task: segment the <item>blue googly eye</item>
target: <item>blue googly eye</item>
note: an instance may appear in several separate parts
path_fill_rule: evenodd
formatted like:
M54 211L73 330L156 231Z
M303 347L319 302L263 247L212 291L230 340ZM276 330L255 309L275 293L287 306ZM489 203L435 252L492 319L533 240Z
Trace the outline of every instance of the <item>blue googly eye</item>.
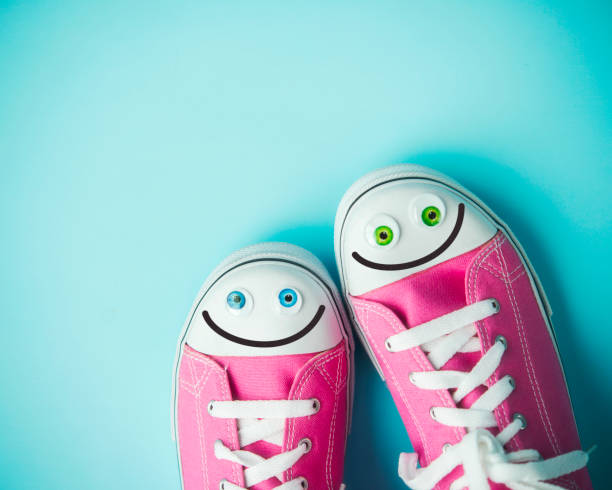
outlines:
M240 291L233 291L228 294L227 299L227 306L233 310L239 310L245 307L246 302L246 298L244 294Z
M288 288L284 288L286 289L281 290L278 296L281 307L289 308L293 307L298 301L298 293L294 289Z

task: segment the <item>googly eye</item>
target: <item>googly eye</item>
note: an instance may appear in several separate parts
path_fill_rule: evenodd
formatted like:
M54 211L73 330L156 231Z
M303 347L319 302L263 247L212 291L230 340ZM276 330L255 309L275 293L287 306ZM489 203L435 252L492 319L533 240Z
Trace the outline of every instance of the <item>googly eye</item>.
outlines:
M446 210L444 203L439 197L433 194L422 194L414 199L411 205L413 212L413 218L419 225L431 228L438 226L444 221Z
M375 229L374 234L374 239L378 245L385 246L391 243L393 239L394 234L391 228L385 225L381 225Z
M286 288L279 292L279 299L281 306L289 308L295 305L298 299L298 295L296 291L290 288Z
M300 293L296 289L291 287L288 287L281 290L278 294L278 304L280 312L284 314L293 314L298 312L301 307L302 303L302 299Z
M245 296L242 292L238 291L232 291L227 298L227 302L228 306L232 309L238 309L238 310L243 308L246 302Z
M438 207L434 206L428 206L422 211L421 216L423 223L428 226L434 226L440 223L441 217L441 213Z
M231 291L227 296L226 301L226 307L232 314L239 315L245 314L249 312L252 308L253 302L250 294L245 290L240 289Z
M365 231L367 241L374 247L391 247L399 240L400 230L398 223L390 216L385 214L380 214L373 217L366 226Z

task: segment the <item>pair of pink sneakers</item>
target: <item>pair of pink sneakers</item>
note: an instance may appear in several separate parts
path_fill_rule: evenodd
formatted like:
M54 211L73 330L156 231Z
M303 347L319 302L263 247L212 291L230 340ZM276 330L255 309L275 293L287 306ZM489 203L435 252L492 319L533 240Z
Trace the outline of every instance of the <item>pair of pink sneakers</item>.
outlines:
M375 171L356 182L343 197L336 217L335 248L343 294L351 315L345 313L343 302L324 266L309 252L289 244L265 243L237 251L222 263L205 282L189 314L178 345L174 389L174 424L183 490L284 489L340 490L353 395L353 344L350 320L393 397L416 452L400 454L399 476L412 489L591 489L586 466L588 455L582 452L550 319L550 309L540 283L519 243L504 223L477 198L448 177L416 165L400 165Z

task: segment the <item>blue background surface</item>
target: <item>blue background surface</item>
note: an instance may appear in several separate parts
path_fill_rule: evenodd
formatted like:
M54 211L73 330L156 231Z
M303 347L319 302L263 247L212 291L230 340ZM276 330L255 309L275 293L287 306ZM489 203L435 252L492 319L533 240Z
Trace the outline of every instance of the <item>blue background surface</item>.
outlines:
M346 187L368 170L398 162L423 163L447 173L479 195L510 224L528 252L550 296L558 336L585 448L598 443L590 468L597 488L609 483L611 382L610 329L612 210L612 9L609 2L515 1L273 1L4 1L0 1L0 388L0 487L10 489L177 489L178 473L169 417L171 375L176 338L201 281L225 255L237 248L260 240L287 240L309 248L334 270L332 234L335 209ZM350 489L404 489L396 474L398 452L411 449L390 397L360 348L358 353L356 409L345 474Z

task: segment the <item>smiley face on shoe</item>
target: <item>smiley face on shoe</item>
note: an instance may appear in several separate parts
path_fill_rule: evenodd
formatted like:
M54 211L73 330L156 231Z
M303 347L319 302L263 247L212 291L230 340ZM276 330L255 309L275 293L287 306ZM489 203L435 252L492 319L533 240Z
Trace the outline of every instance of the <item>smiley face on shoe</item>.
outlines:
M337 345L342 339L336 310L326 289L315 276L299 266L279 261L258 261L238 266L221 276L208 290L195 310L185 342L196 351L212 355L239 356L260 356L311 353L327 350Z
M493 222L469 202L444 185L417 179L411 179L388 183L371 189L356 200L346 217L342 231L341 253L343 262L344 277L348 293L352 295L359 295L388 284L474 249L492 238L498 230Z

